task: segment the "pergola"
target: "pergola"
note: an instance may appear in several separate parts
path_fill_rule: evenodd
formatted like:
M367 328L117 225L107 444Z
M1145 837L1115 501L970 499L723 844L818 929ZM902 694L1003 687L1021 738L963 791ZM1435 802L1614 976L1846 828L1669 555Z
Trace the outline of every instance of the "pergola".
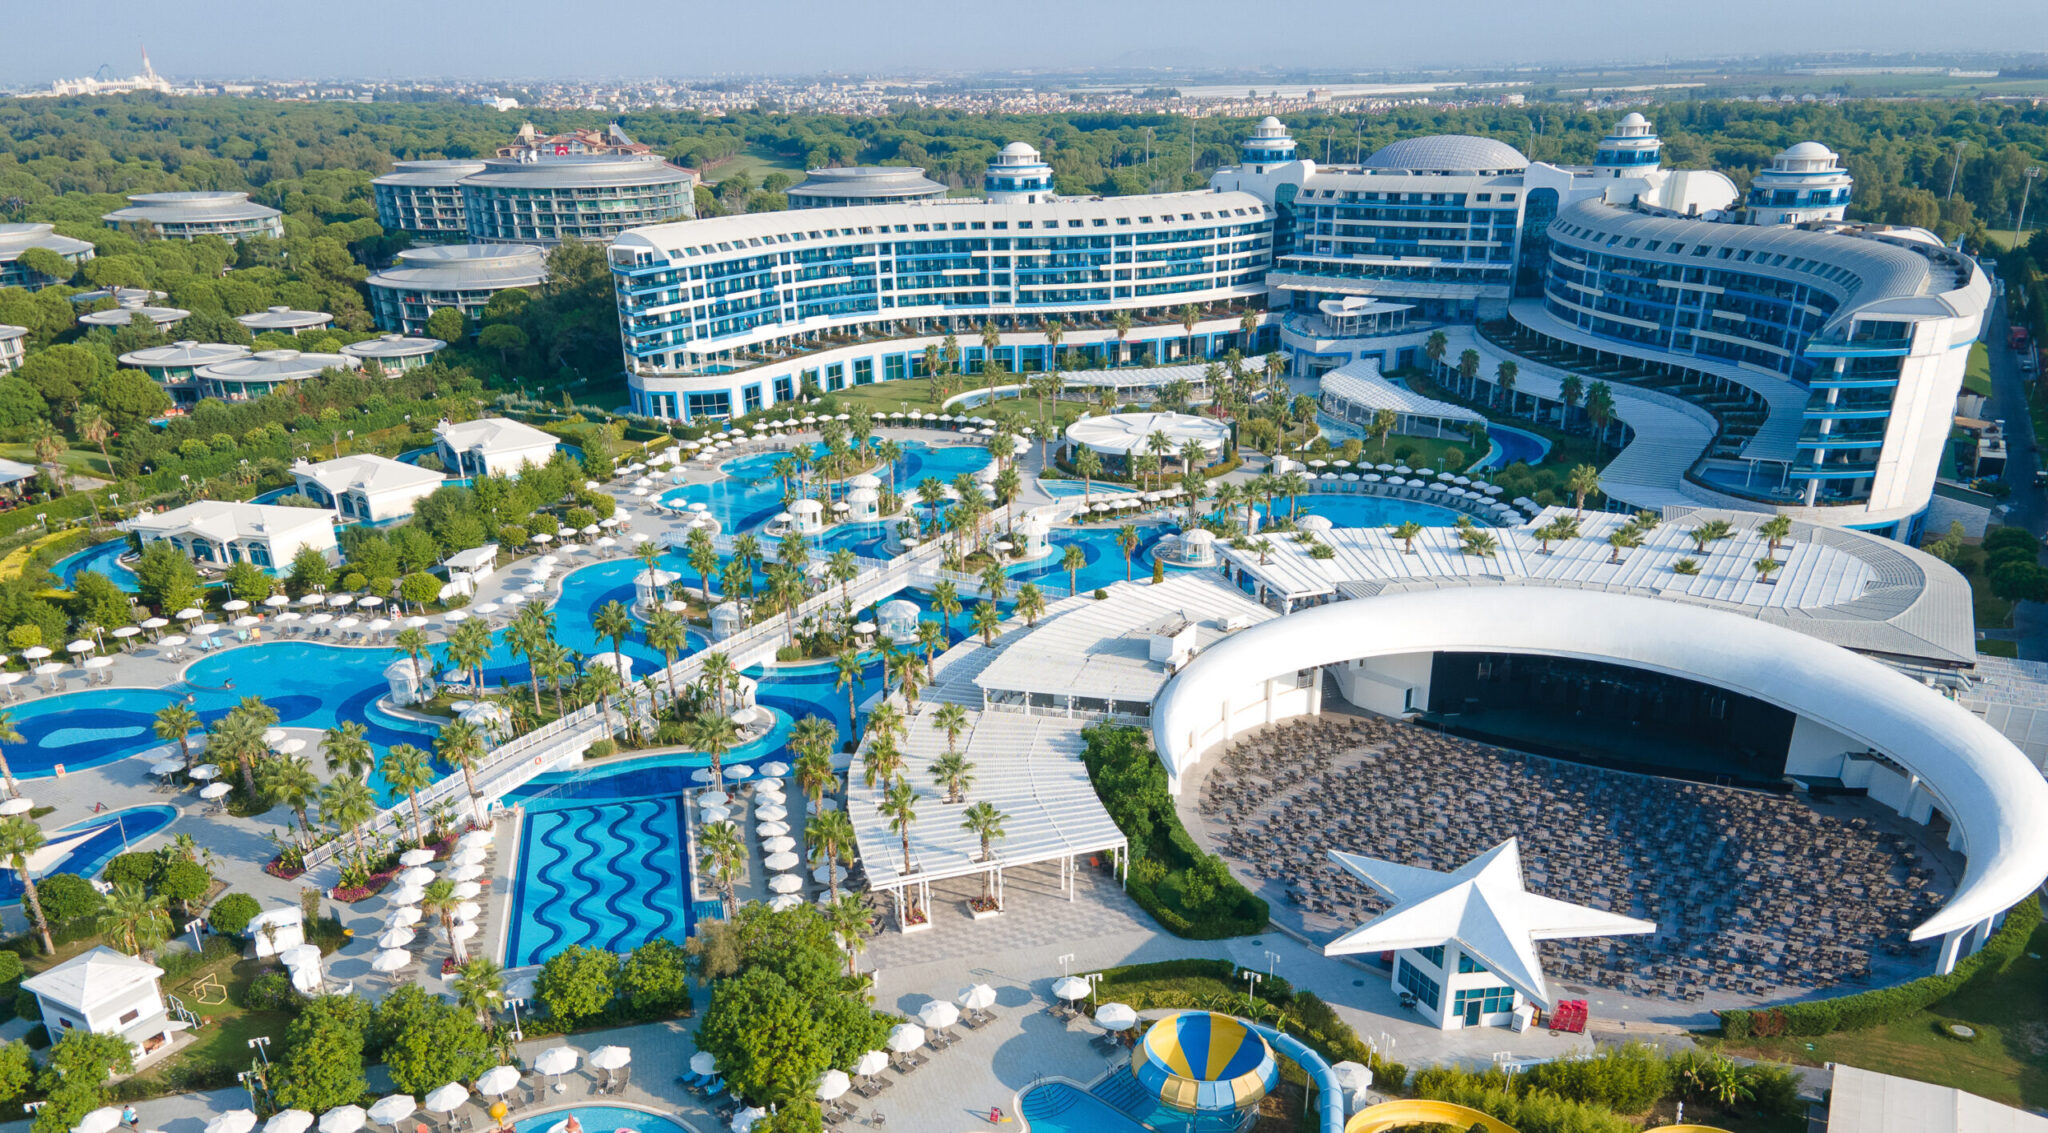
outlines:
M1390 410L1397 416L1394 431L1403 435L1441 437L1464 434L1467 426L1487 420L1482 414L1459 405L1431 399L1383 378L1377 360L1365 359L1346 364L1323 375L1319 388L1323 411L1357 427L1369 425L1381 410Z

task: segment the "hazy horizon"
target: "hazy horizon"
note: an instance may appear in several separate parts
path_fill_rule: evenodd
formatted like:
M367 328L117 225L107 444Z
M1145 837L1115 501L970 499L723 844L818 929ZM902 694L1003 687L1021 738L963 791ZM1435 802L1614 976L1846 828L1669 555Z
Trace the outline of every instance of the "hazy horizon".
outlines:
M588 19L570 5L523 0L363 1L336 9L235 0L193 0L167 15L163 4L110 0L95 5L19 5L4 18L16 50L0 55L0 85L29 85L91 74L104 63L120 77L133 73L146 46L159 72L173 78L443 79L481 81L712 77L720 74L807 75L1174 67L1193 71L1293 67L1336 71L1680 61L1728 56L1815 53L1995 53L2021 43L2048 50L2048 5L2036 0L1974 0L1939 11L1904 0L1801 6L1755 0L1729 0L1701 13L1589 3L1486 0L1454 7L1312 0L1268 12L1215 0L1043 1L1031 8L905 0L877 7L798 0L748 11L703 5L641 10L629 26Z

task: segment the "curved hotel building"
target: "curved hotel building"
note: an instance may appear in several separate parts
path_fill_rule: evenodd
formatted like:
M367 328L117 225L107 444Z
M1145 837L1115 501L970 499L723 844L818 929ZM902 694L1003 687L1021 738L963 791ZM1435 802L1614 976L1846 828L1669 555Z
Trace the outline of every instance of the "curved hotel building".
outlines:
M21 261L21 256L34 247L55 253L74 270L95 256L95 248L91 243L54 233L54 225L46 223L0 223L0 287L21 287L28 290L37 290L60 281L33 270Z
M250 236L281 238L284 233L280 211L249 201L247 193L226 191L180 191L129 195L130 206L103 215L102 220L113 229L126 225L144 226L169 239L192 239L210 234L233 241Z
M409 249L399 254L397 264L371 275L367 280L373 317L379 329L415 336L425 336L427 321L435 309L454 307L472 320L478 319L494 294L508 289L537 287L546 279L546 252L538 246L519 244L463 244Z
M985 361L979 330L990 321L1002 332L996 360L1011 373L1037 372L1049 366L1047 323L1061 323L1061 369L1140 364L1260 346L1242 341L1240 314L1263 298L1272 250L1273 208L1247 193L1209 192L1114 198L1055 197L1050 170L1029 146L1015 142L990 166L985 197L753 214L633 230L611 243L611 258L621 305L623 341L635 412L686 421L743 414L814 391L926 375L925 349L956 335L960 372L979 373ZM1131 315L1133 330L1120 338L1112 324L1117 311ZM1201 307L1193 334L1182 326L1181 307Z
M396 162L392 172L371 181L380 226L388 230L406 232L423 241L464 241L469 238L461 180L486 168L483 160L441 159Z
M398 162L392 173L372 180L380 224L427 240L555 244L567 238L602 243L631 228L693 217L695 174L654 157L580 154L565 156L502 157L478 161L430 160Z

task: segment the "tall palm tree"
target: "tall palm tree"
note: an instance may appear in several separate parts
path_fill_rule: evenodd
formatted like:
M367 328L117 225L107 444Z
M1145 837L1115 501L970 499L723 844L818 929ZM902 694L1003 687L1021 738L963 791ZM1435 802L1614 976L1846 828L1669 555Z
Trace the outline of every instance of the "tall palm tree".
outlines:
M792 646L797 644L796 611L803 601L807 590L804 573L799 569L779 562L770 565L767 569L767 579L771 596L782 608L786 618L788 642Z
M1101 458L1092 448L1081 447L1073 454L1072 463L1075 471L1084 477L1084 507L1090 503L1092 492L1092 479L1100 475L1102 468Z
M575 671L574 654L568 647L551 639L535 645L529 661L536 679L546 679L552 692L558 718L564 714L562 690L564 681L574 677Z
M671 700L680 699L674 671L677 657L687 646L687 626L680 615L670 610L656 608L645 621L643 631L647 646L663 655Z
M700 662L700 681L713 697L720 715L726 712L725 692L737 687L738 673L727 654L723 652L712 652L702 655Z
M859 576L858 558L851 549L842 548L832 551L827 560L826 574L831 580L840 583L842 590L842 605L850 605L850 582Z
M1061 568L1069 574L1069 592L1078 592L1077 574L1086 564L1086 555L1079 544L1068 544L1062 555Z
M265 761L260 781L265 796L288 808L297 819L301 830L309 841L312 832L306 812L319 795L320 779L305 757L294 754ZM306 842L301 842L301 850L309 848Z
M963 816L962 828L976 835L980 841L981 853L980 861L986 863L993 860L993 842L1005 836L1004 823L1007 816L990 802L985 800L968 807ZM986 903L993 901L993 875L984 873L983 899Z
M884 797L877 805L877 809L888 821L890 831L900 834L903 857L902 874L908 875L912 870L909 842L909 833L917 818L916 804L920 796L907 781L897 780L888 788Z
M941 622L931 619L921 619L918 625L917 644L925 656L927 668L936 654L948 646L948 637L945 625Z
M825 910L826 921L847 952L849 976L857 974L857 955L866 947L866 936L871 926L872 916L869 907L855 896L847 895L835 900Z
M485 758L487 747L485 735L473 724L463 719L455 719L442 726L435 737L435 753L442 763L460 768L463 773L473 815L480 823L483 819L483 810L476 787L475 772Z
M636 625L629 608L623 603L614 600L607 603L598 610L592 621L593 628L599 637L610 639L613 645L613 652L622 654L624 640L633 635Z
M429 651L429 643L423 631L414 627L407 627L394 636L394 648L406 654L411 659L415 684L424 688L426 678L421 669L421 658Z
M1599 489L1599 474L1597 468L1589 464L1582 464L1573 468L1567 480L1567 489L1573 493L1575 514L1582 514L1586 498Z
M243 712L239 706L214 723L209 732L209 752L215 759L235 762L240 768L246 795L252 800L256 797L257 789L254 777L254 763L269 751L261 738L268 725L259 722L258 716Z
M584 703L593 703L599 706L604 723L606 737L617 736L617 730L612 723L611 711L613 698L619 695L624 689L624 682L618 670L612 666L600 663L587 663L576 686L577 693Z
M320 793L321 819L335 827L338 832L350 835L360 861L366 856L366 850L362 840L361 827L377 814L376 796L364 778L342 774L329 782Z
M445 877L432 880L424 888L420 905L422 912L439 920L447 939L458 966L467 959L466 950L455 934L454 913L462 903L462 899L456 895L455 883Z
M0 857L4 857L15 872L22 885L33 924L40 936L45 954L54 954L54 946L34 878L28 866L28 858L45 843L45 835L29 816L19 814L0 817Z
M705 528L693 528L686 538L687 557L691 569L699 573L703 600L708 606L710 597L709 588L712 575L719 569L719 557L711 538Z
M465 619L450 632L446 648L449 661L455 667L468 673L473 697L478 699L482 697L484 664L493 647L491 631L483 619Z
M993 602L983 602L976 605L972 620L974 632L982 637L985 647L992 647L995 636L1000 632L1002 619L1001 612Z
M505 638L507 644L516 656L525 656L529 667L530 687L536 714L541 710L540 691L540 677L535 661L537 652L553 639L553 612L546 607L536 604L529 604L521 607L508 627Z
M799 755L793 768L800 790L810 802L812 810L817 810L825 792L836 785L837 777L832 767L829 755L822 751L810 750Z
M93 403L80 403L73 413L73 427L79 438L98 447L108 468L112 468L111 458L107 451L106 442L115 430L104 409Z
M721 892L728 919L736 910L735 884L743 869L747 853L745 844L735 825L728 821L705 825L699 832L698 845L700 853L699 867Z
M854 859L857 843L854 829L849 816L842 810L828 810L811 817L806 821L805 833L810 843L809 860L813 866L824 866L827 871L827 888L836 888L836 868L851 865Z
M366 737L368 727L360 721L342 721L322 733L320 748L329 772L366 777L375 768L375 754Z
M1009 591L1009 577L1003 564L999 562L992 562L980 572L979 581L987 602L999 602L1007 598Z
M467 959L459 966L451 985L457 996L457 1005L474 1012L480 1025L488 1028L492 1020L492 1013L501 997L504 984L502 966L485 955Z
M946 788L946 803L953 804L964 801L965 791L973 785L975 764L959 753L950 751L931 762L929 770L935 781Z
M932 605L950 624L950 619L959 616L963 607L959 597L957 585L951 579L942 579L934 585L932 593Z
M191 733L201 727L201 719L186 703L179 702L164 706L154 715L153 732L158 740L178 743L186 772L192 768L193 760L190 744ZM0 713L0 742L18 742L20 738L12 726L10 713ZM10 794L15 793L15 785L3 755L0 755L0 776L4 776Z
M409 744L398 744L390 748L383 763L382 769L385 780L394 789L407 795L413 818L416 842L425 845L424 822L418 799L418 792L432 785L438 777L428 752Z
M905 765L905 761L893 735L886 733L877 733L870 738L863 754L863 781L867 787L874 788L878 782L885 785L899 777Z
M934 716L932 727L946 735L948 753L954 752L961 734L965 731L967 724L966 709L957 703L949 703L940 706Z
M167 899L160 895L151 895L138 883L124 882L116 885L103 906L96 927L100 934L125 944L127 953L138 957L162 944L171 930Z
M863 682L863 664L859 651L849 646L834 657L835 687L846 690L849 713L849 728L857 728L857 707L856 696Z
M1130 581L1132 577L1132 557L1143 540L1134 524L1123 524L1119 529L1116 536L1116 542L1126 561L1126 580Z
M704 715L692 722L688 732L690 745L709 756L714 785L722 793L724 789L722 759L731 750L737 737L737 727L729 717Z
M1194 350L1193 333L1199 319L1200 311L1193 303L1182 304L1178 314L1179 321L1187 338L1187 356L1193 356Z

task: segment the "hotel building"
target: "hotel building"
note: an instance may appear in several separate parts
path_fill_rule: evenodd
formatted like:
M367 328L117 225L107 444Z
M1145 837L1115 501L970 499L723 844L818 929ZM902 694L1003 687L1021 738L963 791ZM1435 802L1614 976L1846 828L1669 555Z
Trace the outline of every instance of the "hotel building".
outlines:
M380 329L424 338L427 320L436 309L455 307L472 320L478 319L493 295L508 289L537 287L546 277L546 251L536 246L517 244L463 244L410 249L400 253L396 265L373 274L367 280L373 316Z
M590 155L528 159L506 158L486 160L483 169L462 178L463 214L471 242L520 242L551 245L568 238L601 243L635 227L681 220L694 216L694 173L655 158Z
M74 269L92 259L95 254L94 246L89 242L55 234L53 225L45 223L0 223L0 287L21 287L28 290L37 290L61 281L38 273L21 262L20 257L31 248L42 248L55 253Z
M109 227L142 226L168 239L191 239L211 234L232 241L251 236L281 238L284 233L280 211L249 201L247 193L223 191L179 191L129 195L130 206L103 215L102 219Z

